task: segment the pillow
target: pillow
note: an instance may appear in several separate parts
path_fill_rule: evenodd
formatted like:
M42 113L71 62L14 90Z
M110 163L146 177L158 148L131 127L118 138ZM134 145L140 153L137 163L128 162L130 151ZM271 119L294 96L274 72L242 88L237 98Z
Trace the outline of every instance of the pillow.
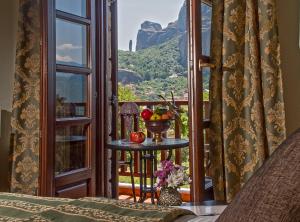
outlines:
M234 199L232 203L228 206L218 219L218 222L252 221L275 222L285 222L300 221L300 128L282 144L275 151L260 169L253 175Z

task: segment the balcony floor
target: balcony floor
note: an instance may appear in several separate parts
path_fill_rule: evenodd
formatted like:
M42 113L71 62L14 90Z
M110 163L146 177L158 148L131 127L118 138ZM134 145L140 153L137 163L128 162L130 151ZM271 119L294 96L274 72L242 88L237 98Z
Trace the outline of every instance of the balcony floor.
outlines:
M129 201L134 202L134 200L132 196L128 195L119 195L119 200L125 200ZM145 203L151 204L151 198L147 198L145 201ZM139 196L137 196L137 200L139 200Z

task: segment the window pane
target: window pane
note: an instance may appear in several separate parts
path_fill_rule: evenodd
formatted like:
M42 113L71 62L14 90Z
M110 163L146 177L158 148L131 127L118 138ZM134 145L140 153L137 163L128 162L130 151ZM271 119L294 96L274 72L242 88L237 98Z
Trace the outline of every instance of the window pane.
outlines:
M211 25L212 11L212 7L204 3L202 3L202 54L208 56L210 56L211 36Z
M56 76L56 115L58 118L69 117L81 117L86 116L87 112L86 108L87 104L87 77L83 75L63 73L57 73Z
M87 27L84 25L74 23L59 19L57 19L56 22L56 60L58 64L68 65L72 66L87 67Z
M85 167L87 137L86 134L86 127L80 126L68 126L70 127L56 128L56 138L55 161L55 175L56 175Z
M58 10L73 14L83 17L86 17L86 0L56 0L56 9L58 9Z

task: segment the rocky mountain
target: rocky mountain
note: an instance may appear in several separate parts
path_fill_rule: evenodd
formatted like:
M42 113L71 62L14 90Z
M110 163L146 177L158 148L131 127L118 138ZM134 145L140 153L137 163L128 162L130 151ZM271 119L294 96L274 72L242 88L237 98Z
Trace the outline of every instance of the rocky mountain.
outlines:
M177 20L169 23L167 27L163 29L161 25L157 23L149 21L146 21L141 24L141 28L138 32L137 36L136 51L142 50L154 46L162 44L176 37L179 37L179 42L178 46L180 53L180 57L179 61L182 66L187 67L187 27L186 29L187 13L186 3L185 1L179 13ZM209 54L210 46L210 25L211 9L207 5L203 4L202 11L202 31L203 53L205 54Z
M168 41L178 35L181 34L178 29L177 27L177 23L169 23L169 24L166 29L162 29L160 24L148 21L144 21L146 22L142 23L141 28L138 32L137 38L136 51L142 50L148 48L152 46L161 44Z
M186 18L186 4L185 2L181 9L178 18L178 20L169 23L167 27L163 29L161 25L157 23L149 21L146 21L141 24L141 28L138 32L137 36L136 51L142 50L150 47L155 45L159 45L166 42L175 37L178 36L185 34L186 30L186 24L185 26Z

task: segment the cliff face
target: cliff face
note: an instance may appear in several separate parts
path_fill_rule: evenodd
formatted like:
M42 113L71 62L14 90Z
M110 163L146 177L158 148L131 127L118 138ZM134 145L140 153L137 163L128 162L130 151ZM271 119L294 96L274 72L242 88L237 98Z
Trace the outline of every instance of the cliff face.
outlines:
M180 34L179 30L177 26L177 22L171 23L164 29L157 28L162 26L160 24L148 21L146 21L141 25L141 29L138 32L137 38L136 51L148 48L152 46L161 44L168 41L169 40Z
M136 51L148 48L152 46L162 44L179 35L183 35L186 31L186 24L185 26L186 18L186 6L185 2L180 11L179 16L177 21L169 23L167 27L163 29L162 28L160 24L149 21L146 21L141 24L141 28L138 32L137 37Z
M179 62L182 66L187 67L187 31L187 25L186 27L187 19L187 13L186 2L184 2L183 6L182 6L178 16L178 19L174 22L169 23L167 27L163 29L161 25L150 21L146 21L141 24L141 28L138 32L137 36L136 51L142 50L153 46L162 44L176 37L179 37L178 49L180 54ZM211 9L203 3L202 12L202 44L203 50L202 50L205 55L209 55L210 47L210 25Z
M124 85L131 84L135 84L142 81L142 80L141 76L137 73L133 71L124 69L119 69L118 72L118 82L122 83Z

